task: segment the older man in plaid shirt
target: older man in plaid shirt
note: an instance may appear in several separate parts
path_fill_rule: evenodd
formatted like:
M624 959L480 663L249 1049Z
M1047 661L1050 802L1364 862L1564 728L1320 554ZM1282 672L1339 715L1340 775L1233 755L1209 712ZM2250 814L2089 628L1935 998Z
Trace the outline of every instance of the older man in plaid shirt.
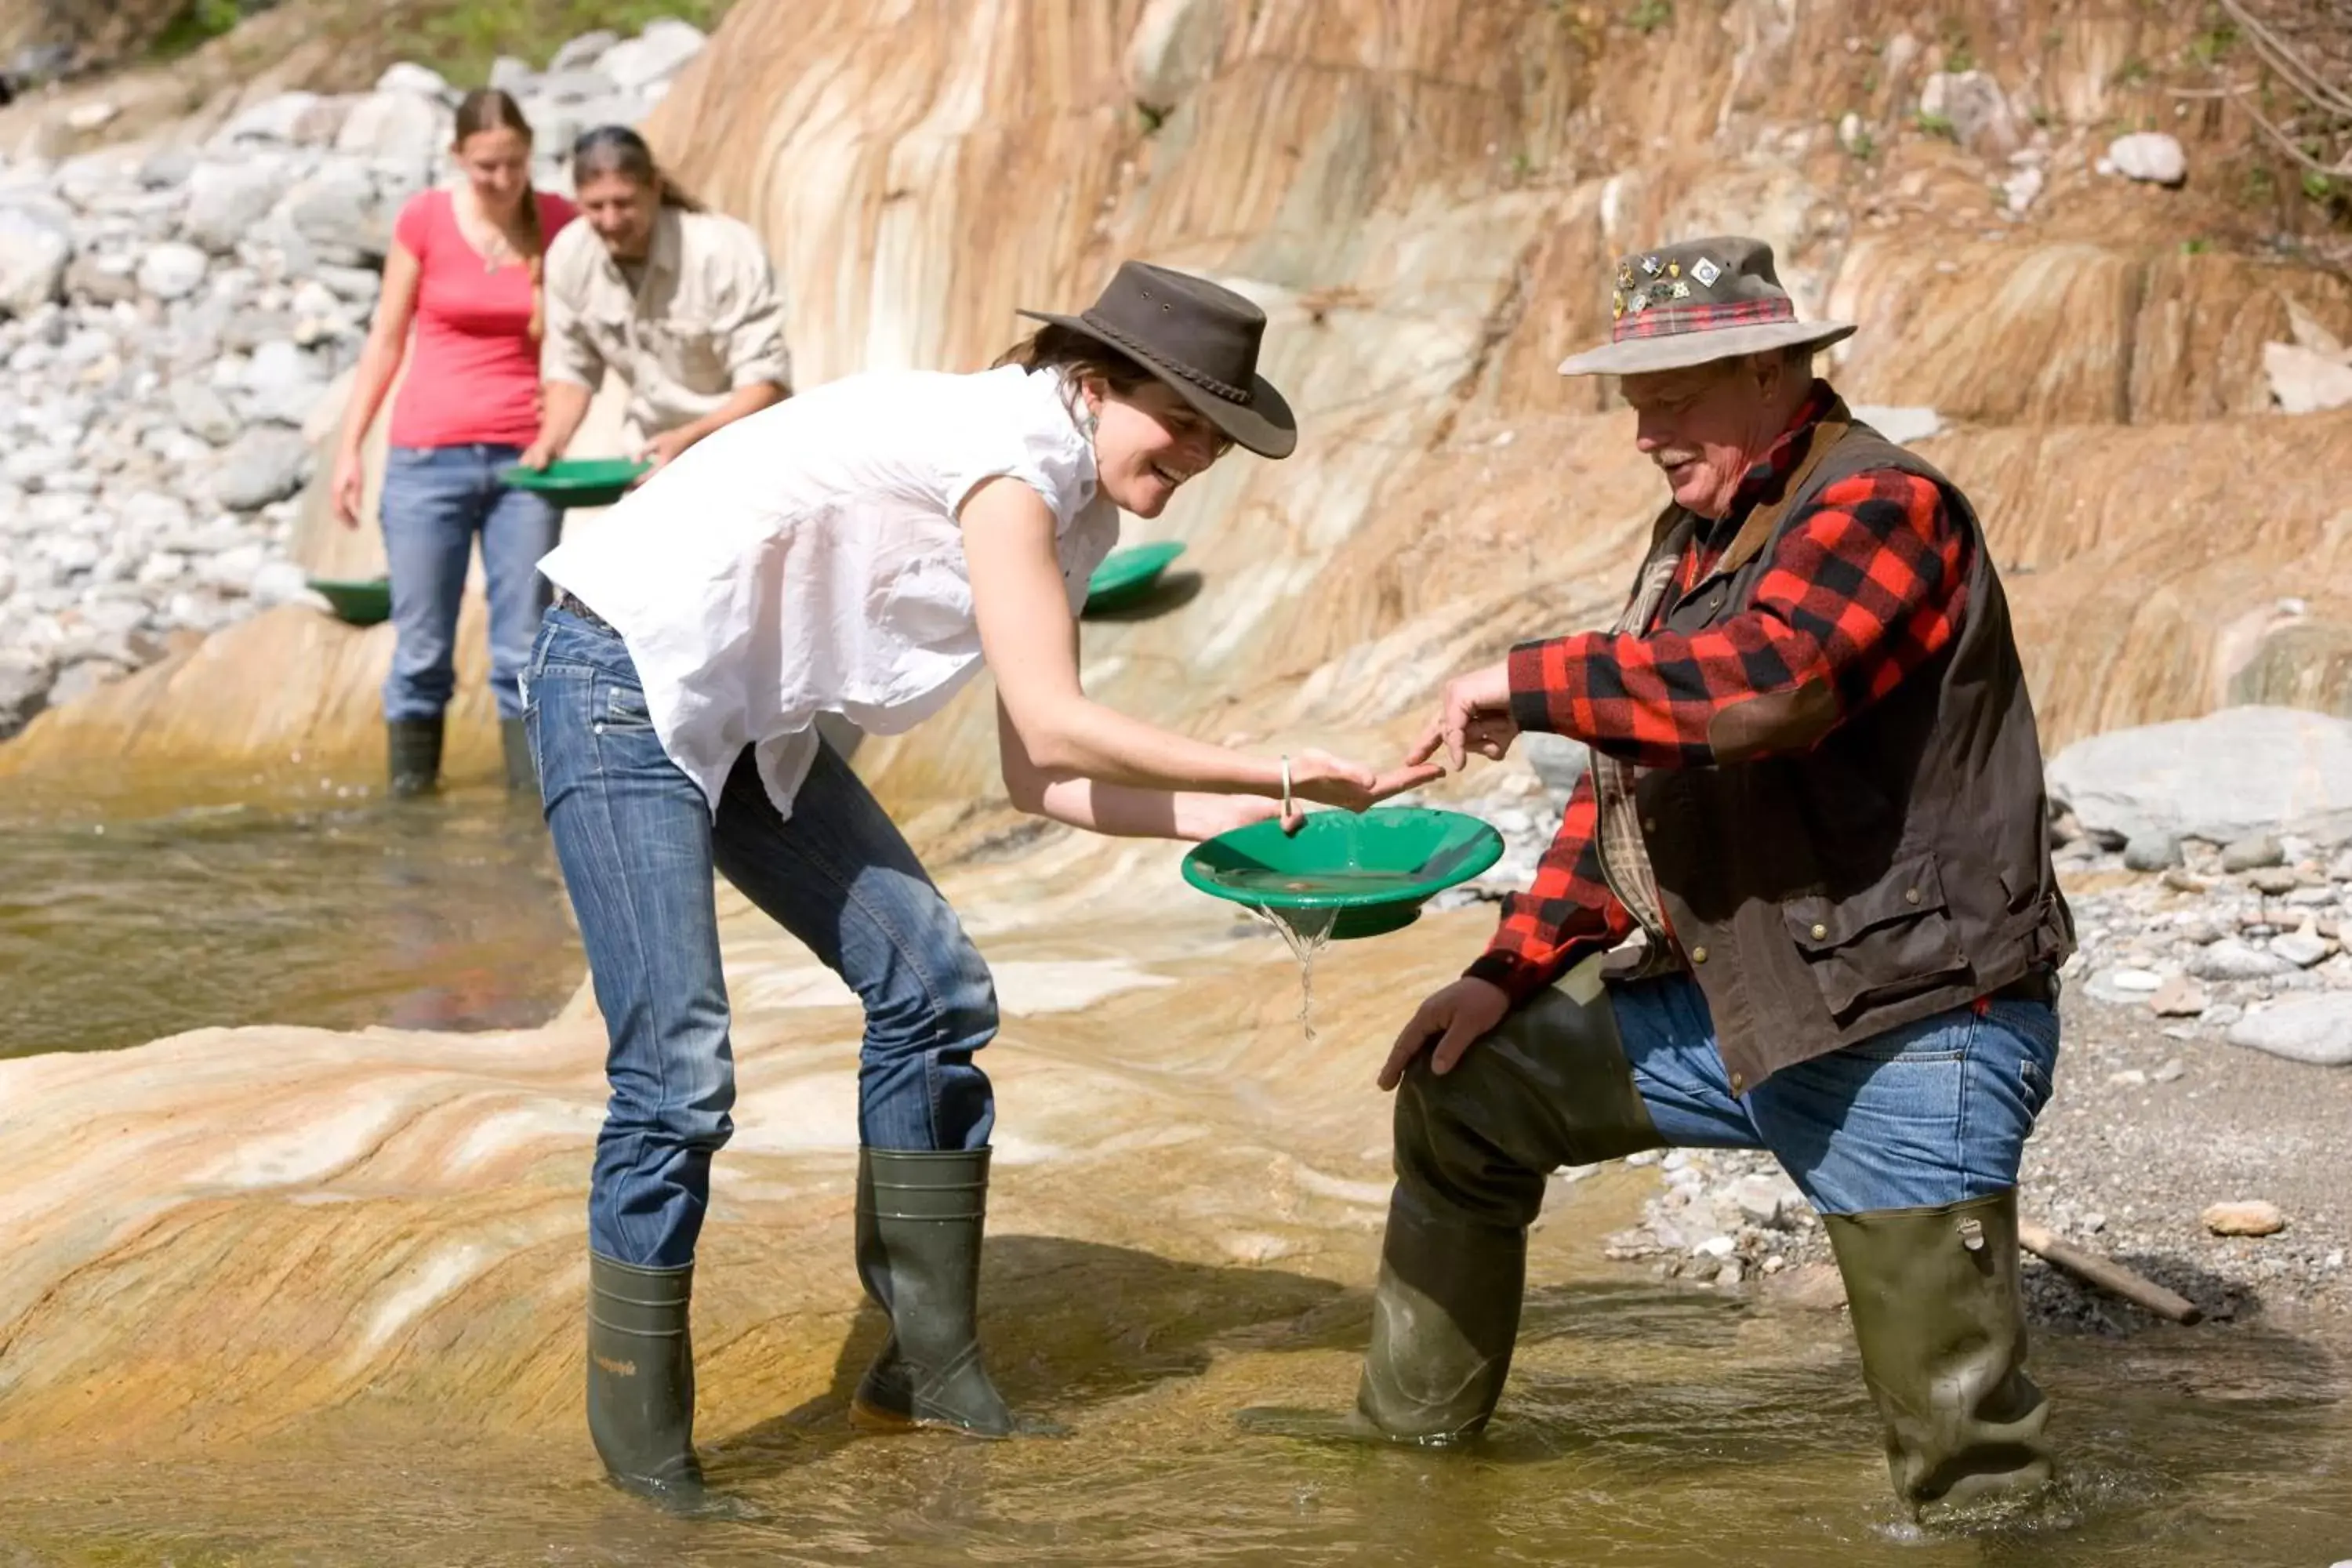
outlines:
M1621 374L1640 444L1673 490L1617 626L1521 644L1501 664L1456 679L1412 758L1500 756L1520 729L1581 740L1594 759L1528 891L1510 898L1488 951L1413 1014L1380 1076L1398 1094L1395 1189L1359 1409L1386 1434L1428 1442L1476 1433L1499 1397L1518 1319L1527 1234L1549 1170L1664 1145L1770 1149L1822 1216L1843 1276L1897 1493L1913 1505L2014 1493L2047 1480L2046 1401L2023 1371L2015 1185L2022 1145L2050 1090L2058 1042L2055 970L2072 947L2072 923L2050 868L2039 742L2000 584L1967 498L1933 468L1861 425L1810 368L1814 352L1854 331L1848 323L1798 321L1761 241L1718 237L1624 258L1612 279L1612 342L1563 363L1562 373Z

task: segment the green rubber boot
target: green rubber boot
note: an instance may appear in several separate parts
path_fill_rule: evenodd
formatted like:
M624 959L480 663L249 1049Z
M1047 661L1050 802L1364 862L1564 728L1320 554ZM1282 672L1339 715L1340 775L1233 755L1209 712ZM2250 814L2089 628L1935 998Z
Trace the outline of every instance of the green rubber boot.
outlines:
M1890 1475L1898 1497L1914 1508L1932 1502L1963 1504L2030 1494L2048 1483L2053 1468L2044 1435L2048 1402L2025 1373L2026 1338L2019 1287L2020 1246L2014 1189L1947 1206L1822 1216L1845 1285L1865 1379L1882 1415Z
M394 798L406 798L432 793L437 788L444 739L444 719L439 717L425 720L399 720L387 721L388 792Z
M856 1245L858 1273L867 1293L890 1317L891 1334L854 1392L852 1423L869 1430L944 1429L980 1437L1055 1435L1060 1428L1013 1415L983 1369L975 1321L991 1151L905 1152L864 1147L859 1153Z
M509 794L528 795L536 801L540 794L535 764L530 749L524 720L519 718L502 718L499 722L506 785Z
M1528 1226L1538 1215L1549 1173L1661 1145L1623 1057L1610 1000L1592 970L1547 992L1474 1047L1443 1078L1417 1058L1397 1090L1394 1140L1397 1175L1374 1300L1372 1331L1358 1394L1358 1415L1386 1437L1426 1445L1464 1441L1482 1430L1497 1403L1513 1353L1524 1288Z
M649 1268L623 1264L591 1251L588 1320L587 1412L590 1435L614 1484L674 1512L699 1516L748 1518L750 1510L708 1489L692 1442L695 1388L689 1322L693 1268Z

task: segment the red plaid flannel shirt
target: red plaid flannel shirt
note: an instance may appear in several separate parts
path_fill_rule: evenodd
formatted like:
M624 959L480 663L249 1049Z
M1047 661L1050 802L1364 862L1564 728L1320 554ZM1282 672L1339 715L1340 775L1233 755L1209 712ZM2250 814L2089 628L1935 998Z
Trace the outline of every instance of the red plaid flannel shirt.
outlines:
M1895 469L1862 472L1831 486L1780 537L1748 609L1690 636L1650 629L1643 636L1591 632L1518 645L1508 658L1513 711L1522 728L1554 731L1649 767L1709 766L1722 761L1709 741L1711 724L1725 710L1757 698L1825 682L1841 720L1889 692L1952 639L1964 609L1968 544L1932 482ZM1598 850L1596 792L1590 773L1579 783L1528 891L1507 896L1495 938L1466 974L1496 983L1520 1005L1590 953L1613 946L1633 931L1635 921L1605 883ZM1830 386L1818 381L1794 425L1743 479L1729 514L1690 545L1659 613L1704 578L1744 519L1805 457L1815 426L1835 400Z

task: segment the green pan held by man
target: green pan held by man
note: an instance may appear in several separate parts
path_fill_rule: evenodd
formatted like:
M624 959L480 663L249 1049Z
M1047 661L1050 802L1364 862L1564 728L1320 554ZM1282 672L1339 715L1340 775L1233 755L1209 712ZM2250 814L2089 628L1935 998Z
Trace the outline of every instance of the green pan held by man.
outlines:
M2051 1476L2044 1397L2025 1373L2015 1186L2022 1146L2049 1093L2058 1043L2055 971L2073 949L2073 924L2049 861L2042 752L2003 592L1972 506L1949 479L1861 422L1811 366L1851 324L1799 321L1761 241L1714 237L1625 257L1604 281L1615 322L1611 342L1565 361L1563 374L1620 376L1640 447L1672 489L1614 627L1519 643L1502 663L1455 679L1412 755L1499 756L1523 729L1584 742L1592 759L1529 889L1508 898L1487 951L1412 1015L1381 1076L1395 1092L1395 1183L1359 1410L1388 1436L1434 1441L1476 1434L1501 1396L1520 1312L1528 1232L1550 1171L1664 1145L1769 1149L1822 1217L1842 1275L1895 1489L1908 1504L1972 1500L2038 1488Z

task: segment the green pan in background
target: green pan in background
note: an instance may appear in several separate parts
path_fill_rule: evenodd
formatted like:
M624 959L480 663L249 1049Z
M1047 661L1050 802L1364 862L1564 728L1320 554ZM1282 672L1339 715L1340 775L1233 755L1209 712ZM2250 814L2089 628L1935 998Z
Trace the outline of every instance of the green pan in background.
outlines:
M1499 860L1505 847L1497 829L1466 814L1423 807L1377 807L1360 815L1338 810L1312 812L1296 835L1285 835L1278 820L1270 819L1218 837L1195 847L1181 862L1184 879L1201 892L1273 911L1335 911L1329 936L1340 941L1392 931L1416 920L1423 903L1436 893L1483 873Z
M1084 612L1096 613L1128 607L1147 596L1167 567L1187 548L1181 541L1160 541L1113 551L1091 574Z
M338 618L354 626L373 626L389 618L391 612L389 579L358 580L311 579L307 580L307 588L327 599Z
M560 509L613 506L627 490L631 482L650 467L646 462L624 458L558 459L541 470L516 465L501 470L498 477L508 486L541 494Z

